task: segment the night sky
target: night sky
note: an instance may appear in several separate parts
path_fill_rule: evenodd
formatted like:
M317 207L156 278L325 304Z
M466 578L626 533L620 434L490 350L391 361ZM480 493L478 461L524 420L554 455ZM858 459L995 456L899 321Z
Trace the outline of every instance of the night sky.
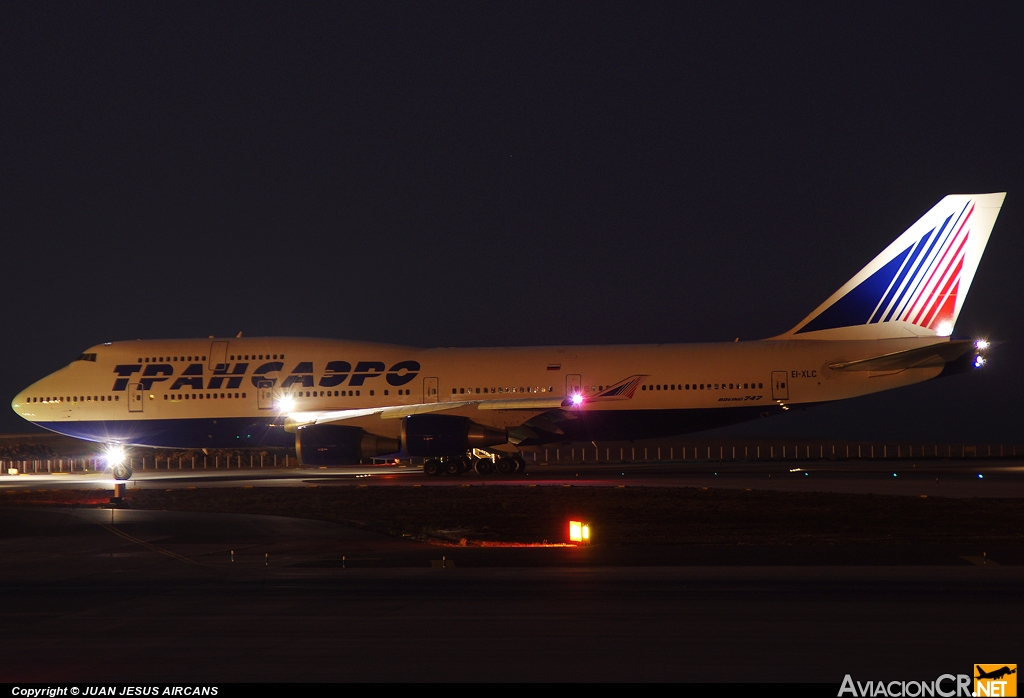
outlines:
M1024 4L712 3L93 3L6 3L0 11L2 106L0 110L0 235L5 270L1 394L5 399L98 342L139 338L253 335L316 336L434 346L695 342L767 337L788 330L947 193L1009 192L957 326L957 334L999 340L984 371L758 422L729 433L830 438L1022 443L1024 195ZM32 427L3 407L0 432L26 432Z

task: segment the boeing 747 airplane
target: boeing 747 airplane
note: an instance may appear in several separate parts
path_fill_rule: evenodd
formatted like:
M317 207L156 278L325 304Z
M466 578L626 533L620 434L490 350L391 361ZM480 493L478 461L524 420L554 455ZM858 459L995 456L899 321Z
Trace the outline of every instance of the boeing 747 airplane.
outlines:
M306 465L348 464L375 457L422 457L427 474L512 472L526 467L519 450L547 443L641 439L683 434L781 413L792 407L845 399L917 383L983 365L987 342L950 337L1006 194L948 195L791 330L766 340L707 344L426 349L351 341L293 338L229 338L117 341L90 347L69 365L32 384L13 399L13 409L26 420L67 436L108 444L114 477L127 480L132 471L114 456L127 445L179 448L293 447Z

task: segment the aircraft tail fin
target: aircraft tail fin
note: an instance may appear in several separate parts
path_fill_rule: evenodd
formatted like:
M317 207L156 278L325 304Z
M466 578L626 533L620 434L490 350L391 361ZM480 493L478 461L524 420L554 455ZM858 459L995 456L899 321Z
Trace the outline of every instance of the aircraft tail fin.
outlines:
M985 194L946 196L837 291L796 326L776 339L878 339L921 336L945 337L952 333L1006 193Z

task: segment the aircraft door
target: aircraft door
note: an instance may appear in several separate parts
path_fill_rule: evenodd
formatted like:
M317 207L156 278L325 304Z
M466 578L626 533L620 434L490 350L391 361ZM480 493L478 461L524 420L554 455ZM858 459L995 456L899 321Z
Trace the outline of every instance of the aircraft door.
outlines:
M789 400L788 387L788 375L786 371L774 371L772 374L772 399L777 400Z
M227 369L227 360L228 342L222 342L218 341L211 344L210 352L208 358L208 367L212 372L219 369L226 373Z
M429 377L424 378L423 387L423 403L436 403L439 401L438 384L438 377Z
M565 393L566 397L582 392L581 385L581 374L567 374L566 379L566 391Z
M128 408L129 412L143 412L144 399L143 401L144 392L140 383L133 383L128 386Z
M275 382L270 380L260 380L257 385L257 397L258 409L273 409L274 405L274 393L273 389Z

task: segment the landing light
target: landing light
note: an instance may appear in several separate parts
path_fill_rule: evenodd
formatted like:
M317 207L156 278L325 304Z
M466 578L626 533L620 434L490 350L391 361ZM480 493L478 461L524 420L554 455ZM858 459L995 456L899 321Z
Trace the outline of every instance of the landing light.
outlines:
M982 339L976 341L975 344L976 350L983 351L989 348L990 344L987 340Z
M119 445L109 445L106 449L105 459L108 467L114 467L124 462L126 458L126 455L123 447Z
M584 396L580 393L574 393L571 398L571 402L573 406L578 406L582 405L584 401Z
M290 397L280 397L277 402L277 408L279 413L284 414L293 412L295 408L295 400Z
M975 368L980 368L986 364L987 362L985 358L981 356L976 356L974 362Z

